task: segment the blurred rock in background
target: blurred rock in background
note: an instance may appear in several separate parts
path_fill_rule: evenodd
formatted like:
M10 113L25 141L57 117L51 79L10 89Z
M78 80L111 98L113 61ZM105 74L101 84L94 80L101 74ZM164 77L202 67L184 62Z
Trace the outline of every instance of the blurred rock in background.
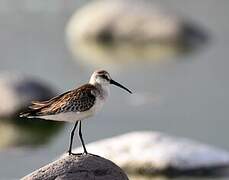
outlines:
M199 175L203 176L216 175L225 175L223 170L228 169L229 165L229 152L185 138L175 137L158 132L148 131L141 132L134 132L115 137L95 142L87 145L87 148L90 153L94 153L109 159L128 172L134 174L156 175L175 176L185 175L186 176L194 176ZM80 152L82 148L78 148L74 152Z
M27 108L31 103L31 101L38 100L46 100L58 94L54 91L53 87L46 82L42 82L42 81L36 78L28 76L18 73L12 73L8 72L6 73L1 73L0 76L0 98L1 102L0 107L0 117L15 117L21 111Z
M138 175L128 175L129 179L134 180L166 180L170 179L164 176L152 176L154 177L150 176Z
M5 72L0 74L0 101L1 99L0 108L0 149L22 146L33 146L47 143L51 136L63 127L63 123L59 122L54 122L36 119L27 119L18 117L19 113L24 110L30 105L32 100L46 100L56 95L58 92L54 91L51 85L35 78L25 75L21 73Z
M183 17L177 15L152 3L151 1L147 0L140 1L138 0L118 0L114 1L110 0L98 0L92 2L78 10L76 12L72 17L67 27L67 40L70 48L74 55L81 58L91 61L91 63L110 63L117 64L140 59L153 60L170 56L188 51L198 45L205 43L208 38L205 32L195 24ZM90 60L89 56L93 58Z

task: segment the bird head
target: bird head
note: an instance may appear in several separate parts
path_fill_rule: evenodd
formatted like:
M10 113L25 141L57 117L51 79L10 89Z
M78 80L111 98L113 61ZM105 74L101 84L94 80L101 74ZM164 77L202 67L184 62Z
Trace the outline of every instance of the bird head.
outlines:
M110 75L107 71L103 70L97 70L99 71L95 71L92 75L90 79L90 82L88 83L93 84L100 84L102 86L106 86L110 84L116 85L117 86L125 90L130 93L132 93L131 91L122 85L112 79Z

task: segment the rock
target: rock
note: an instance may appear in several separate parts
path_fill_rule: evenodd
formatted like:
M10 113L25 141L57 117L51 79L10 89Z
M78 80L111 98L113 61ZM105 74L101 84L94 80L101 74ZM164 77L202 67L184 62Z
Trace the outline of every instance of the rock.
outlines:
M91 2L83 8L78 10L73 16L70 21L67 28L67 33L68 39L72 42L82 40L94 39L105 42L118 41L129 41L134 42L163 44L164 43L168 44L175 43L189 39L206 40L206 35L190 22L185 20L183 17L178 16L167 10L155 5L149 0L109 0L100 0Z
M12 73L6 72L0 74L0 99L2 103L0 105L0 149L6 149L25 146L34 147L49 142L50 139L60 131L64 124L64 123L51 121L47 121L39 119L33 119L19 118L19 113L27 108L31 103L31 101L38 100L46 100L56 95L57 94L49 85L44 82L32 77L25 75L21 73Z
M156 5L149 0L97 0L93 1L89 1L89 3L80 9L77 10L68 23L66 30L68 47L76 60L87 65L92 65L97 68L100 67L113 70L115 68L119 69L124 67L128 68L130 63L142 61L143 62L161 63L169 61L175 56L191 52L199 49L208 41L208 36L204 30L188 20Z
M111 160L128 172L133 173L139 173L151 175L156 175L161 174L169 176L176 175L194 175L199 174L203 175L216 174L229 167L229 153L226 151L194 141L189 139L170 136L159 132L147 132L134 132L88 144L86 149L91 153L95 153ZM76 150L76 152L81 151L81 147Z
M124 172L116 165L110 161L101 157L95 155L89 154L87 155L65 155L59 159L41 168L26 176L21 179L24 180L55 180L53 179L60 180L115 180L128 180L128 178Z
M47 84L39 80L22 74L12 73L1 73L0 76L0 96L1 102L5 102L0 104L0 117L11 117L15 116L21 111L26 108L33 100L46 100L56 95L56 92Z

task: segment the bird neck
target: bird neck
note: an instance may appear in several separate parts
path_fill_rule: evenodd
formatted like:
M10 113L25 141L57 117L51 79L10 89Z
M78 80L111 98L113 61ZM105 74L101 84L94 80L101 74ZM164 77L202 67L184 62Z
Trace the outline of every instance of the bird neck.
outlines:
M93 84L90 82L89 81L90 84L94 85L99 92L99 96L103 99L106 99L108 97L109 93L109 87L108 86L110 85L102 85L98 83L94 82Z

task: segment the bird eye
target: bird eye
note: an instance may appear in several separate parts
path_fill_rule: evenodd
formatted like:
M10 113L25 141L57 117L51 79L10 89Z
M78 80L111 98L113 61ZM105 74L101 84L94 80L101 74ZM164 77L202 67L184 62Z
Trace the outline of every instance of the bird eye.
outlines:
M108 76L106 75L102 75L101 77L107 80L108 80Z

